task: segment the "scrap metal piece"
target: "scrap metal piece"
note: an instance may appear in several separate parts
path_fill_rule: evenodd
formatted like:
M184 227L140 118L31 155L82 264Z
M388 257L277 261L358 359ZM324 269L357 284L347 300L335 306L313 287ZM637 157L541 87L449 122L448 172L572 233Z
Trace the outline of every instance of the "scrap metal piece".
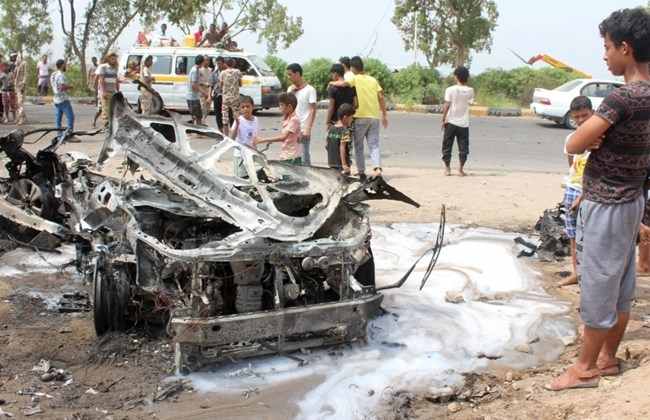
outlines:
M64 293L58 304L59 305L58 310L61 313L86 312L91 310L91 305L89 296L87 292L83 291L77 291L70 293Z
M377 176L368 179L367 181L360 185L357 189L346 195L343 199L348 202L359 202L367 200L371 200L386 199L400 201L418 208L421 205L385 182L382 176Z

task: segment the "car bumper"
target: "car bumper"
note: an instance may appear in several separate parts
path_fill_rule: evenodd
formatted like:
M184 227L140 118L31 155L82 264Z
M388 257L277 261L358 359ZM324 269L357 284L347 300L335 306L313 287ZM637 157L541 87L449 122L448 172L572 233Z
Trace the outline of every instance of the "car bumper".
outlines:
M561 109L559 108L541 104L537 103L531 103L530 108L531 112L541 117L558 122L562 122L568 110Z
M274 311L264 311L207 318L201 318L194 315L189 308L180 308L173 311L167 330L174 338L176 345L176 360L178 370L183 373L191 372L203 364L267 354L289 352L304 348L319 347L352 342L365 337L368 321L381 313L380 305L384 296L380 294L371 294L354 300L335 302L290 308Z

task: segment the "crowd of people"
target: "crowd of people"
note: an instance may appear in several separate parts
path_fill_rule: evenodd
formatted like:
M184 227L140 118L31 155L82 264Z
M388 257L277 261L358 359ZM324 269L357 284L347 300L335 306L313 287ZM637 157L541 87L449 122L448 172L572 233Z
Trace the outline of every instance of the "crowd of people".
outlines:
M281 142L280 160L294 164L311 165L310 148L317 107L317 90L304 79L302 67L296 63L289 64L285 71L290 84L287 91L279 96L279 105L282 115L282 129L278 135L263 137L259 135L259 125L252 111L254 106L251 97L240 97L239 91L242 81L242 74L233 58L217 57L210 77L211 85L207 86L207 74L202 80L201 71L210 65L210 57L197 55L194 68L190 71L187 97L188 107L194 123L203 124L211 101L214 105L216 123L219 130L247 146L256 147L262 143ZM329 102L326 125L327 129L325 147L328 152L328 165L348 175L352 175L350 168L352 164L351 154L354 150L357 171L354 175L366 179L364 148L364 139L368 146L375 176L382 176L381 154L379 146L379 134L380 124L387 128L388 120L383 91L376 79L364 73L363 59L356 57L343 57L331 67L331 81L328 87ZM235 174L242 175L240 165L236 163Z
M7 63L0 55L0 85L2 89L2 100L0 108L0 122L6 124L10 123L18 125L23 125L27 122L25 112L25 98L27 78L27 66L20 53L12 53Z

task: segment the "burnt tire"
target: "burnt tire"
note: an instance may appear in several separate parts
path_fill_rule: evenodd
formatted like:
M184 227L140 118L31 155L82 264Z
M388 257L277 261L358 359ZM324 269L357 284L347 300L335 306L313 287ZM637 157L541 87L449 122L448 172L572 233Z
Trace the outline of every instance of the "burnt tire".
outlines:
M94 276L93 312L96 335L100 336L113 331L122 331L124 328L124 315L130 294L129 293L129 274L126 264L115 264L111 262L107 262L105 255L98 255L95 263Z
M20 208L29 213L47 220L51 220L56 212L55 200L52 192L47 187L39 185L28 179L21 179L12 183L10 188L6 197L6 201L11 204Z

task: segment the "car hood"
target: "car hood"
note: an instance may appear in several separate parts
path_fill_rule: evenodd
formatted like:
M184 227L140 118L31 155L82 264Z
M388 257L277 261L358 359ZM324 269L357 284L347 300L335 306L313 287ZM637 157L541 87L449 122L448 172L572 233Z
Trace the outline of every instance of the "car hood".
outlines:
M208 216L220 218L256 235L283 241L301 241L312 237L337 209L342 202L350 205L365 200L382 198L395 199L419 206L415 202L386 184L381 177L364 184L329 168L294 165L267 159L263 153L238 143L210 127L193 125L183 122L178 114L165 111L166 115L143 116L134 112L119 92L112 98L110 130L99 157L100 164L122 150L133 171L138 165L172 191L188 199L204 210ZM230 160L235 149L239 150L248 177L242 178L232 175L230 167L220 162ZM204 153L198 153L191 148L190 136L214 139L217 143Z

